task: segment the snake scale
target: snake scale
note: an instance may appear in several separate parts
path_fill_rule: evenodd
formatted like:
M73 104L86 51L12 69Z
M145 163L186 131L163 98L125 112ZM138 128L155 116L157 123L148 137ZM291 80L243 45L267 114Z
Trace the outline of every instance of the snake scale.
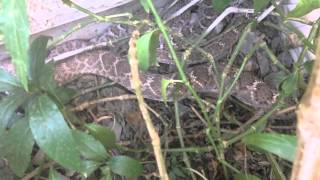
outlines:
M126 56L122 56L112 50L116 47L110 47L106 49L95 49L81 53L63 60L55 64L55 79L62 84L82 74L92 74L105 77L117 83L131 91L130 78L131 78L130 69ZM251 73L244 71L230 94L243 102L255 108L264 108L268 107L274 102L277 92ZM181 34L185 37L188 36L191 41L197 38L201 32L196 32L207 27L216 16L212 11L211 6L205 3L201 3L196 9L192 9L187 11L167 24L173 31ZM219 90L212 67L209 63L202 63L197 65L191 66L186 68L185 72L195 90L201 93L206 93L217 94ZM108 41L117 37L130 36L130 31L118 25L112 25L107 30L105 35L91 41L85 40L74 40L63 43L52 50L49 56L53 56L90 45L94 42ZM153 100L162 101L161 90L161 79L178 79L177 73L169 73L163 74L151 72L141 72L140 74L142 85L142 91L145 98ZM238 40L240 32L233 29L220 35L215 41L211 41L204 49L212 54L215 60L220 59L224 57L231 52L234 45ZM158 56L160 59L171 59L166 47L160 47ZM174 38L172 39L178 50L185 49L185 44ZM169 98L177 90L176 86L169 86L167 91ZM195 61L199 60L200 54L191 54L189 61ZM226 79L226 85L231 83L233 76L232 71ZM8 69L11 64L4 61L0 64ZM214 33L208 34L208 39L214 35ZM188 97L188 93L184 93L184 97ZM241 20L237 18L234 22ZM236 18L242 17L232 17Z

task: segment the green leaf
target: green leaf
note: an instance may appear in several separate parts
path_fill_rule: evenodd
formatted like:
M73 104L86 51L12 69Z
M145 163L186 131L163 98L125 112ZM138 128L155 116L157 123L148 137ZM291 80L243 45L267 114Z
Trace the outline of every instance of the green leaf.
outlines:
M159 42L159 31L157 30L153 30L155 31L148 32L139 38L137 42L137 54L139 62L139 67L144 71L149 70L147 69L151 66L158 65L157 62L157 57L156 55L157 49Z
M1 27L0 25L0 30L3 32L5 45L11 55L12 61L15 68L16 73L19 79L25 90L28 90L28 59L29 37L29 31L28 18L26 8L26 4L24 0L17 1L7 0L3 0L2 3L1 15L4 21Z
M167 101L167 90L168 86L172 83L172 81L167 79L162 79L161 82L161 92L163 100L166 104Z
M231 1L232 0L212 0L213 9L216 11L221 12L228 6Z
M236 174L234 177L235 180L260 180L260 178L256 176L250 174L238 173L240 174Z
M299 1L296 7L290 12L289 12L288 16L296 17L300 17L305 15L309 13L310 12L315 9L320 8L320 0L299 0Z
M267 7L267 6L270 2L270 0L254 0L253 2L254 12L257 13L261 11L265 8Z
M4 70L0 68L0 92L9 91L10 91L17 88L21 88L21 84L18 81L15 76L12 75Z
M110 128L97 124L91 123L93 124L87 124L86 127L89 131L90 134L96 139L102 143L107 150L114 148L116 144L116 137L114 133Z
M39 87L46 87L43 89L48 89L47 86L52 86L52 83L55 84L55 82L53 78L53 65L54 64L50 63L46 65L45 63L45 59L47 56L47 43L49 39L49 37L45 36L38 36L32 43L30 47L29 55L30 57L30 75L31 79L35 85L36 84Z
M282 82L281 87L281 91L287 96L289 96L296 92L299 88L298 84L299 82L299 74L297 73L293 73L289 75L288 75L286 79Z
M251 146L255 148L259 148L260 149L274 154L289 161L293 162L295 155L296 148L297 144L297 140L295 136L286 135L282 134L260 133L256 133L258 134L251 134L247 136L242 139L242 142L250 147Z
M34 143L34 140L31 132L29 126L27 119L23 118L25 119L21 119L16 123L15 123L5 136L5 138L1 141L0 150L0 154L5 157L8 161L10 168L14 173L20 177L24 175L24 173L28 167L31 159L31 154Z
M20 106L24 103L26 102L29 97L25 92L26 91L21 91L21 89L19 90L11 91L12 94L4 98L0 101L0 118L1 116L0 123L0 128L8 128L9 126L9 122L18 108Z
M138 161L126 156L116 156L112 158L108 161L109 168L110 166L111 171L119 175L129 177L136 177L140 175L142 173L143 169L142 165L138 162Z
M49 178L47 179L52 180L62 180L61 176L57 171L52 168L50 168L49 174Z
M98 141L91 136L83 132L76 130L72 130L72 133L75 140L82 155L85 159L97 161L102 161L106 159L107 157L107 153L103 145Z
M178 83L182 83L182 81L181 80L177 80L169 79L170 80L166 79L162 79L161 82L161 92L163 100L166 104L167 100L167 93L168 95L167 89L170 84Z
M146 0L140 0L140 3L142 7L143 7L146 12L146 13L150 13L150 9L148 5Z
M34 102L29 105L27 110L30 123L30 127L36 142L43 152L44 152L51 158L66 168L70 168L74 170L82 171L82 162L80 158L80 153L77 148L77 144L74 139L70 129L64 119L61 113L56 105L49 97L45 95L41 95L34 100Z

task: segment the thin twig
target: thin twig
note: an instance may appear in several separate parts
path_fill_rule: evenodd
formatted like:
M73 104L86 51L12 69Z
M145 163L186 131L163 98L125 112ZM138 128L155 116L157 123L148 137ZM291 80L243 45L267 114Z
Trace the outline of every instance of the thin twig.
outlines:
M140 110L144 120L147 127L148 132L152 141L152 144L157 164L160 176L161 179L165 180L169 180L165 164L165 162L161 149L161 144L160 139L155 128L153 124L147 108L145 104L141 89L141 83L138 66L137 51L136 46L136 42L139 37L139 33L138 31L134 31L131 38L129 42L129 50L128 54L130 67L132 76L131 83L135 91L137 98Z
M284 109L280 110L274 114L276 115L274 116L279 116L287 113L296 111L297 107L296 105L292 106L291 106Z
M23 177L22 176L21 180L27 180L31 179L38 174L43 170L44 170L50 167L56 163L54 162L49 162L45 164L44 165L39 167L35 169L34 170Z
M130 100L134 100L138 98L134 95L119 95L121 96L110 97L99 99L91 101L85 102L73 108L68 109L71 111L81 111L90 106L101 103L113 101L119 101Z
M181 129L182 129L181 124L179 112L178 101L175 100L174 103L175 113L176 125L176 129L178 136L181 148L185 148L185 145L183 137L183 133ZM186 152L182 152L183 156L183 160L188 169L192 169L191 165L190 160ZM190 171L190 174L193 180L197 179L196 178L193 172L194 171Z

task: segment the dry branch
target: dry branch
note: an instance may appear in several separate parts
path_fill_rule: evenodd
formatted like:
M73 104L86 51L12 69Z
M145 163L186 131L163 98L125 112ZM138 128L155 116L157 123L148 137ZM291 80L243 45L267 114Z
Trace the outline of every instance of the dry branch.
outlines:
M320 180L320 48L319 44L320 40L319 38L316 59L314 66L307 89L302 99L297 112L298 118L297 132L298 140L298 145L291 180L300 180L304 179L313 180Z

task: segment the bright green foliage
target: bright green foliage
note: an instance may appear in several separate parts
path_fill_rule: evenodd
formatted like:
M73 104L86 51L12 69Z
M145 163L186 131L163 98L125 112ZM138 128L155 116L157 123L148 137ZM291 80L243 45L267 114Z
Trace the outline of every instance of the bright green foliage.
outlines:
M80 158L80 152L76 149L77 145L73 137L70 129L66 123L63 117L55 103L46 95L41 95L34 100L29 106L27 110L30 123L30 127L34 138L39 147L51 158L59 163L65 167L80 171L82 171L82 162Z
M77 144L82 156L83 157L88 160L101 161L105 160L107 157L107 153L103 145L98 141L92 137L92 136L80 131L76 130L72 130L72 134Z
M103 145L98 141L89 135L81 132L71 130L67 124L63 116L58 107L62 107L64 102L68 101L74 92L65 88L57 86L53 78L53 68L52 64L45 64L44 62L47 55L46 46L49 38L42 36L33 41L30 48L29 55L31 62L30 67L30 88L28 93L20 87L19 83L14 76L0 69L0 91L10 91L10 94L2 98L0 102L0 126L1 130L12 127L7 134L4 130L0 133L5 137L1 142L7 148L0 148L1 156L6 157L10 163L10 167L17 175L22 176L29 163L31 150L35 141L42 151L50 158L66 168L77 170L85 175L89 175L98 168L107 158L107 153ZM23 109L28 117L24 120L26 127L22 128L16 112L18 108ZM115 145L115 137L113 133L107 132L111 134L109 137ZM50 177L54 178L56 174L52 171ZM29 157L29 161L25 160ZM26 149L28 144L29 149ZM23 148L23 153L20 152Z
M159 42L159 32L160 31L156 30L147 33L140 37L137 42L137 54L139 62L139 68L144 71L148 70L150 66L158 65L157 62L157 54L156 56L157 49Z
M150 9L148 5L146 0L140 0L140 3L141 5L147 13L150 13Z
M109 168L110 166L111 171L117 174L128 177L134 177L139 176L142 172L143 168L141 164L137 161L129 157L125 156L116 156L112 158L108 161Z
M261 150L269 152L277 155L280 157L285 159L289 161L293 161L294 160L297 142L296 136L293 136L281 134L262 133L258 133L256 134L251 134L247 136L242 139L242 142L250 147L254 148L257 150Z
M28 59L29 37L29 28L27 15L26 8L26 1L22 0L17 1L7 0L2 0L2 8L0 12L0 30L4 35L4 39L5 45L11 55L12 61L15 68L16 73L19 78L21 83L26 91L28 88Z
M172 83L170 80L166 79L162 79L161 84L161 91L163 100L166 104L167 100L167 90L168 86Z
M92 123L93 124L87 124L86 126L89 131L89 132L94 138L102 143L107 150L114 148L116 144L116 137L112 130L107 127Z
M47 56L47 48L46 48L49 37L45 36L38 36L32 43L30 47L29 55L30 59L30 78L34 84L35 84L39 87L45 87L42 89L48 89L48 86L52 86L56 84L53 78L53 68L52 64L45 64L45 59Z
M288 14L289 16L300 17L310 12L315 9L320 8L320 0L299 0L298 4L297 5L293 11L292 11Z
M12 127L7 133L2 130L2 133L0 133L0 157L5 157L8 161L10 168L16 175L20 176L20 177L24 175L24 173L28 167L31 159L31 154L34 143L34 140L31 132L29 126L27 119L23 118L25 119L21 119L16 123L12 126Z

